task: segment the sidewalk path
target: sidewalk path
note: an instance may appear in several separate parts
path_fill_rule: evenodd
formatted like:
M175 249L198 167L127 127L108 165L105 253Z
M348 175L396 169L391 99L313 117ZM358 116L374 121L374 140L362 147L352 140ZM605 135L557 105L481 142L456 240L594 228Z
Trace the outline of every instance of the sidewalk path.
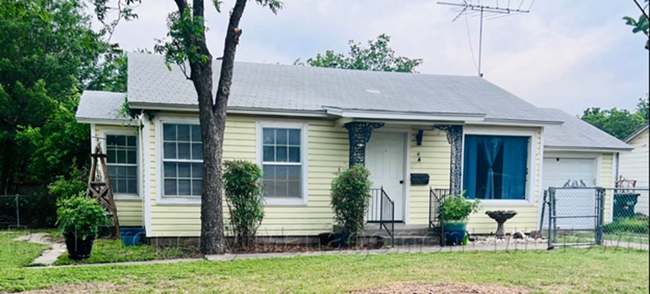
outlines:
M32 264L37 265L42 265L51 266L62 254L66 252L66 248L65 244L51 242L49 237L47 233L32 233L27 235L16 238L14 241L19 241L28 242L50 246L50 249L45 250L41 255L32 262Z

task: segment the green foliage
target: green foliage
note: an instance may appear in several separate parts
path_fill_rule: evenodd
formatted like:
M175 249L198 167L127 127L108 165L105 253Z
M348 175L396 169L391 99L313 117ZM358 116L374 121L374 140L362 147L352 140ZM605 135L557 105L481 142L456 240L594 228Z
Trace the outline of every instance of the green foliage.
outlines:
M638 216L627 218L618 219L604 226L604 232L611 234L645 234L647 238L647 236L650 232L650 223L646 215Z
M642 32L647 36L649 36L649 31L650 23L647 17L647 12L645 12L648 8L648 0L645 0L644 12L637 18L639 19L629 16L622 17L624 21L625 19L626 24L633 27L632 31L634 34ZM646 49L650 49L648 46L650 42L646 41Z
M369 180L369 171L362 165L356 165L339 173L336 178L332 181L331 188L331 204L334 211L334 220L348 230L351 236L356 236L364 229L364 217L369 205L371 196L370 191L371 183Z
M251 249L254 244L254 240L257 230L261 224L264 216L264 205L263 192L261 183L262 177L262 172L256 164L245 161L238 160L236 161L225 161L225 170L223 177L226 200L230 214L230 223L228 227L232 232L235 239L235 244L238 248L247 249Z
M109 225L110 221L104 208L99 204L97 200L82 196L77 196L59 201L59 207L57 211L58 218L57 221L63 233L73 233L85 240L89 237L95 237L99 235L101 226Z
M350 48L347 55L342 54L338 54L331 50L327 50L322 56L319 52L314 58L309 58L306 63L311 66L318 67L331 67L334 63L339 68L360 70L381 71L417 73L415 68L423 63L422 59L412 59L401 56L395 56L395 51L389 47L390 36L381 33L376 40L368 40L368 47L363 47L361 43L355 43L353 39L349 41ZM293 63L297 65L303 65L299 59Z
M85 12L85 3L79 0L38 0L28 1L0 0L0 73L0 149L0 194L13 193L18 186L27 184L46 185L60 175L67 175L70 171L70 163L77 157L77 168L88 164L89 126L76 123L75 116L81 89L115 90L125 89L126 83L125 74L125 60L115 55L121 53L118 46L103 40L107 31L94 32L91 28L91 19Z
M595 126L613 136L621 140L626 138L645 124L648 123L648 98L644 99L640 99L635 113L630 112L629 110L613 108L610 110L604 110L597 107L586 109L581 117L581 119Z
M464 196L458 195L448 195L443 197L442 202L444 203L438 209L438 213L440 218L441 218L446 222L467 222L468 218L470 214L475 213L481 208L481 204L479 199L472 201L467 200Z
M75 166L77 164L73 164L70 174L66 176L62 175L58 176L55 181L48 186L50 195L55 197L61 200L85 194L87 189L87 176L85 172Z

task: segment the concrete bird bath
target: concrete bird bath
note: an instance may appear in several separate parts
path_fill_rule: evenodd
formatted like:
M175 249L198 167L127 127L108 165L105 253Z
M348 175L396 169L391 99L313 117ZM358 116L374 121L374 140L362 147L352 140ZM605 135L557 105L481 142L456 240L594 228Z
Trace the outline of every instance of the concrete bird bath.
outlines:
M505 232L503 224L508 220L517 215L517 212L510 210L507 211L503 210L497 210L495 211L486 211L486 215L493 219L497 222L498 226L496 233L496 237L497 239L501 239L505 236Z

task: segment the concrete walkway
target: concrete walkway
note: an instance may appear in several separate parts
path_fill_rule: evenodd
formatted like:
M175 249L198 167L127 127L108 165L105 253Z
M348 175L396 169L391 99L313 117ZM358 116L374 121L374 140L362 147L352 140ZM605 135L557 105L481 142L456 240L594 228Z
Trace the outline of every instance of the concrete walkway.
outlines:
M39 257L34 260L31 264L36 265L40 265L51 266L62 254L66 252L66 248L65 244L51 242L49 237L47 233L32 233L27 235L16 238L14 241L20 241L33 243L45 245L50 246L50 249L45 250Z

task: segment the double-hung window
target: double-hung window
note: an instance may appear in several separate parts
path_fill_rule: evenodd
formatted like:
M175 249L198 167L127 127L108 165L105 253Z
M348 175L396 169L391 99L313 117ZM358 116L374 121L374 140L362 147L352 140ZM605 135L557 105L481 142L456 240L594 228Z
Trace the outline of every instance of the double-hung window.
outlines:
M261 134L258 150L263 172L264 195L268 203L304 203L305 197L305 166L306 157L305 128L304 124L274 123L260 123L258 130Z
M203 155L200 126L191 124L183 124L163 123L163 196L180 197L200 197L202 189Z
M138 196L138 170L137 147L137 137L134 135L106 135L106 140L107 166L110 184L113 191L117 196L123 195Z
M508 136L466 135L464 147L463 188L466 198L473 199L522 200L526 199L526 190L528 174L529 152L530 137Z

